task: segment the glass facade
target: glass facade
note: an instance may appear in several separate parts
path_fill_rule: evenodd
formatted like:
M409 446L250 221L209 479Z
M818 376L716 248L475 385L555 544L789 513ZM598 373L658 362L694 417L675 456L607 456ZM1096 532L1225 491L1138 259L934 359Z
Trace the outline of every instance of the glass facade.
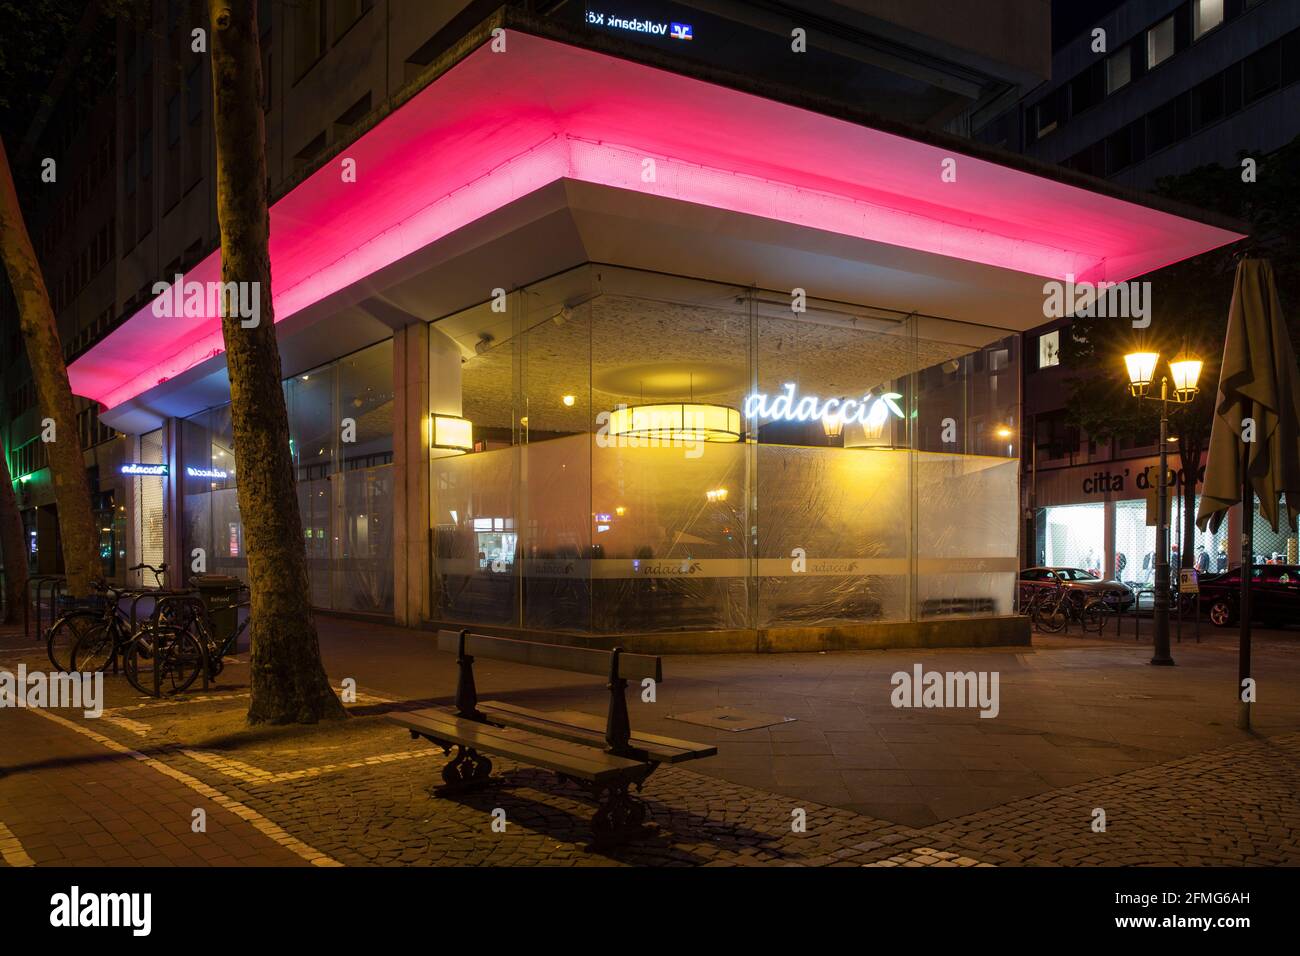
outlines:
M1043 508L1039 517L1040 549L1035 564L1085 569L1100 577L1110 575L1133 587L1150 587L1154 581L1155 527L1147 523L1148 505L1145 498L1051 506ZM1215 533L1194 528L1192 565L1203 574L1217 573L1239 563L1237 555L1230 552L1228 522L1224 521ZM1169 502L1170 567L1180 568L1184 526L1183 496L1172 495ZM1108 509L1113 510L1113 563L1108 566L1106 548Z
M387 614L393 611L392 474L393 428L392 340L376 345L284 382L301 517L306 541L313 605L340 611ZM181 475L184 510L183 540L186 555L203 548L208 571L246 578L247 559L236 493L237 481L229 405L208 410L181 422Z
M1101 503L1090 503L1045 508L1043 520L1045 525L1043 547L1044 559L1042 563L1047 566L1080 568L1101 576L1105 565L1105 505ZM1154 543L1154 531L1150 538Z
M1279 506L1280 511L1279 530L1274 531L1265 518L1261 515L1257 504L1253 523L1252 544L1256 564L1278 564L1295 565L1300 564L1300 555L1298 555L1298 529L1296 524L1289 525L1283 497L1283 504ZM1234 554L1234 564L1240 562Z
M1019 355L1014 335L989 344L990 332L952 322L808 300L758 290L592 265L513 293L503 313L486 304L430 325L431 433L440 418L469 420L473 450L434 447L430 473L434 619L605 634L831 625L1011 613L1017 562Z

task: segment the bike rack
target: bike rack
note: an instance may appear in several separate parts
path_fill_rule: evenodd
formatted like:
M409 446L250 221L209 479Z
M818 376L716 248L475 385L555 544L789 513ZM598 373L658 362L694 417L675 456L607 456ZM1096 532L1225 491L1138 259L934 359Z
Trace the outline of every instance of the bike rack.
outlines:
M1194 597L1193 623L1194 635L1197 643L1201 643L1200 634L1200 594L1198 590L1190 597ZM1177 643L1181 643L1183 616L1183 609L1188 596L1180 593L1178 602L1176 631L1177 637Z
M49 590L51 625L56 618L55 598L58 590L66 586L66 577L62 575L34 575L29 578L29 588L35 584L35 598L36 640L42 640L44 635L42 608L42 591L48 584ZM28 600L24 605L24 639L30 639L31 635L29 627L30 615L31 594L29 590Z
M210 617L206 606L196 589L175 589L158 597L151 617L156 621L160 621L163 608L171 602L194 608L206 618ZM202 690L207 691L210 685L208 676L210 662L206 642L200 639ZM153 671L154 697L161 697L161 672L158 663L158 649L155 642L155 663ZM212 626L210 619L207 625L210 631Z

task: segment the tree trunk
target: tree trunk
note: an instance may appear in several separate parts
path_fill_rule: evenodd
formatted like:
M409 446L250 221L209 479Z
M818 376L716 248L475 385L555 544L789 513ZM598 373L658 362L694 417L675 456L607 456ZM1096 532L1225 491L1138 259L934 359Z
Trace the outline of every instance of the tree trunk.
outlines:
M5 574L4 623L13 623L18 620L19 610L27 599L28 577L27 554L21 520L4 449L0 447L0 557L3 561Z
M345 715L323 669L310 605L306 554L290 451L290 439L272 307L264 117L261 105L261 59L256 18L257 0L209 0L217 171L217 212L221 231L222 283L236 283L261 303L257 325L244 327L237 309L226 308L222 323L230 385L238 502L245 534L251 597L251 697L249 723L306 723Z
M43 278L22 214L4 146L0 141L0 250L17 304L20 327L31 369L41 418L53 421L53 438L46 445L57 507L68 593L79 598L89 595L92 581L102 580L97 529L91 507L91 497L72 395L55 318Z

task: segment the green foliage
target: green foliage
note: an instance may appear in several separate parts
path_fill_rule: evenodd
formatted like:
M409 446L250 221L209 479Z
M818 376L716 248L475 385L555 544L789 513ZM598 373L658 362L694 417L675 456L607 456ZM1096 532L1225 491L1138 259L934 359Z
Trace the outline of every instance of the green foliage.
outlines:
M0 111L0 133L11 150L15 150L44 101L46 93L76 34L87 5L86 0L0 0ZM106 77L112 77L113 65L112 29L98 33L96 39L81 50L73 67L72 94L92 96L103 89Z

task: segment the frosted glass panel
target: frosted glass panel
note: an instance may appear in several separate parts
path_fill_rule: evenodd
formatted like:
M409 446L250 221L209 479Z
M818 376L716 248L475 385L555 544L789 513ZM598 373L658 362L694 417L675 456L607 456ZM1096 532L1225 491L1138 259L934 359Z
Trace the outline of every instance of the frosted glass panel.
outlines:
M1013 599L1018 562L1018 528L1016 521L1018 490L1018 459L918 452L916 458L917 494L917 617L924 618L959 615L1013 614Z
M907 620L909 451L895 450L758 446L758 626L803 625L855 621Z
M433 608L443 620L494 623L516 623L518 619L518 596L515 563L517 536L514 505L516 491L518 448L506 447L481 453L437 459L432 463L431 478L434 500Z
M595 447L593 451L592 501L597 523L593 546L593 623L598 631L627 632L747 627L749 563L745 560L746 497L745 488L746 447L736 443L703 443L693 455L676 448Z

